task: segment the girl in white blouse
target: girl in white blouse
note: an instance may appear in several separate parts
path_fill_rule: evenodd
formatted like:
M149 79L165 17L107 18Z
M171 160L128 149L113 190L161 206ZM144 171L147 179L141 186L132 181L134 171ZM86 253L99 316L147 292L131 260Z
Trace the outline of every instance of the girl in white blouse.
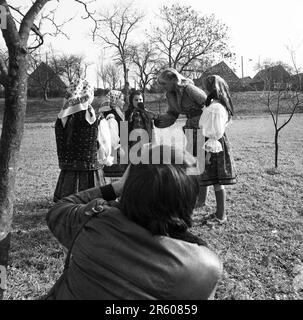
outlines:
M214 75L210 75L204 81L204 86L208 96L206 101L206 105L200 119L199 124L206 141L203 147L206 152L206 157L205 170L200 177L200 183L204 188L204 204L207 197L208 186L213 185L215 192L217 207L216 212L206 217L209 222L209 220L220 223L224 223L227 219L225 210L226 194L224 185L236 184L236 176L233 158L231 154L229 142L225 133L225 129L230 122L233 114L233 107L227 83L220 76Z

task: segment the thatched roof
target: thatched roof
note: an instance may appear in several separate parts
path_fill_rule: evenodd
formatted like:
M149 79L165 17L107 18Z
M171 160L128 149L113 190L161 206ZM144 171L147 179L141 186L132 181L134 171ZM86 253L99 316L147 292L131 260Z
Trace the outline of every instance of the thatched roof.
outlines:
M47 79L49 79L50 87L62 88L64 91L66 87L66 85L62 80L59 75L57 75L53 69L45 63L41 62L39 66L30 74L28 80L28 84L29 88L37 86L37 83L47 81Z
M290 79L290 75L285 69L282 65L275 65L277 66L268 67L264 69L259 71L254 77L252 80L252 83L263 81L269 81L280 82L284 83Z
M49 66L43 62L29 75L28 82L28 92L29 96L40 96L44 93L43 88L47 88L47 93L53 96L63 96L67 87L58 74L56 74L54 70Z
M206 70L199 79L195 79L194 81L197 86L202 87L203 85L203 81L207 76L212 75L218 75L224 79L228 84L231 90L235 89L239 86L240 82L238 77L230 67L223 61Z
M252 82L252 78L249 76L247 77L240 78L240 80L243 85L247 85L250 84L251 80Z

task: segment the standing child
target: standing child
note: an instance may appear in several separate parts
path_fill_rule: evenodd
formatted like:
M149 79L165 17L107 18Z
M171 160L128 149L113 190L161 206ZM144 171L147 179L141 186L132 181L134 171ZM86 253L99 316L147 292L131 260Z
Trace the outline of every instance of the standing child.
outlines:
M157 115L145 109L144 102L143 93L139 90L132 90L129 97L129 104L128 108L125 113L125 118L128 122L128 126L129 134L133 131L131 130L141 129L145 130L148 136L148 142L152 142L153 138L153 118ZM138 142L137 141L129 141L129 148Z
M233 115L233 105L230 96L228 85L220 76L212 75L205 79L204 84L205 89L208 94L205 107L201 116L199 123L203 134L206 138L204 148L206 152L206 157L205 170L200 178L200 184L204 189L202 202L205 203L207 195L207 187L213 184L214 188L217 206L216 212L206 217L206 220L221 223L226 222L227 218L225 210L226 194L224 185L236 184L236 176L234 163L230 148L229 142L226 135L225 130Z

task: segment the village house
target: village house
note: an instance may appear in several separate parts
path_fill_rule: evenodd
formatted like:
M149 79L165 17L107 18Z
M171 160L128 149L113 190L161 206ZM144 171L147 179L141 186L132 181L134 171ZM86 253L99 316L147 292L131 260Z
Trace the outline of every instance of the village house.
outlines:
M230 67L223 61L211 67L204 72L203 73L201 77L197 79L193 79L196 86L203 88L203 81L207 76L212 75L217 75L223 78L227 83L231 91L240 91L241 89L241 83L239 78L238 77Z
M28 97L39 97L47 99L49 97L61 97L64 95L66 88L66 84L62 80L58 74L49 66L43 62L29 75L28 82Z
M250 83L250 86L259 91L264 90L272 90L285 89L289 86L290 82L291 76L285 69L282 65L277 65L275 66L271 66L259 71L254 77Z

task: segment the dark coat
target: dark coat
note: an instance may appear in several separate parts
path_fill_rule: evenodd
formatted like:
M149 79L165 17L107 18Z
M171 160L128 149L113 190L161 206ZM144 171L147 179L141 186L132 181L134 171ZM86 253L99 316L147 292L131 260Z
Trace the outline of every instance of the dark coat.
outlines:
M100 215L90 220L80 233L75 242L72 252L72 259L65 278L58 287L55 299L98 299L102 300L113 299L146 299L150 300L159 299L206 299L212 295L221 272L221 266L217 256L205 247L185 241L164 236L154 236L147 230L126 218L118 207L108 204ZM94 199L103 197L108 200L116 196L104 193L107 187L94 188L63 199L48 212L47 217L48 226L60 243L69 248L73 238L86 216L85 212L90 210Z

